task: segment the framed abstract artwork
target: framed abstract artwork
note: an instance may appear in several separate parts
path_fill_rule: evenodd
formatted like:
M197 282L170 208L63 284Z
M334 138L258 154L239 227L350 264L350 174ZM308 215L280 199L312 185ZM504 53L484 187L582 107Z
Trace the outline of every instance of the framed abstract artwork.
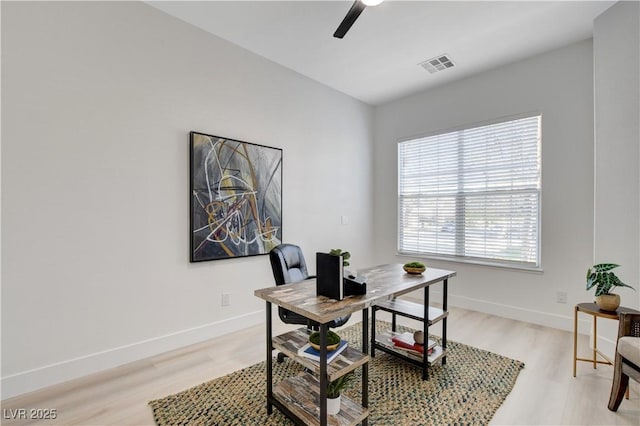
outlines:
M275 148L196 132L190 132L190 235L191 262L195 262L266 254L282 241L282 149Z

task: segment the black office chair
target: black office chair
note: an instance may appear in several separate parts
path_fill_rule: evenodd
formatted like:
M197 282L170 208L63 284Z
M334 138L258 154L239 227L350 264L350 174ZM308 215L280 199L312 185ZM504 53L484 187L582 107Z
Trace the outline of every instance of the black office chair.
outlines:
M277 246L270 251L269 256L276 285L281 285L299 282L316 277L313 275L309 275L303 253L299 246L285 243ZM308 329L319 329L319 324L301 315L286 309L282 307L278 307L278 314L280 318L284 323L306 325ZM349 319L351 315L337 318L328 323L328 327L332 328L344 325ZM278 362L282 362L284 358L284 354L278 353Z

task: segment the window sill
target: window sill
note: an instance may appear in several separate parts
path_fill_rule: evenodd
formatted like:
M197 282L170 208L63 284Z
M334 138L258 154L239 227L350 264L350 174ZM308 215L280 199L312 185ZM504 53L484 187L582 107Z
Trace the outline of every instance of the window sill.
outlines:
M403 253L397 252L396 255L401 257L425 259L449 262L454 263L470 264L495 268L520 271L527 272L540 273L544 272L541 266L528 266L519 264L471 258L452 256L443 256L431 255L420 253Z

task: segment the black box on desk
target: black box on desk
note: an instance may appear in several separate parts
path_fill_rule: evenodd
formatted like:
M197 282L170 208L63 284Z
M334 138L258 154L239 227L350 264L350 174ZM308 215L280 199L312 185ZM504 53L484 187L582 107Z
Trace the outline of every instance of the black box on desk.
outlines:
M342 300L344 296L343 275L343 257L324 253L316 252L316 289L317 296L325 296L331 299L338 300Z
M362 295L366 294L366 280L364 276L358 275L350 275L343 278L343 292L344 296L358 295Z
M366 294L366 280L364 276L356 275L343 276L343 257L319 252L316 255L316 294L319 296L325 296L331 299L340 300L347 296L356 295L362 295Z

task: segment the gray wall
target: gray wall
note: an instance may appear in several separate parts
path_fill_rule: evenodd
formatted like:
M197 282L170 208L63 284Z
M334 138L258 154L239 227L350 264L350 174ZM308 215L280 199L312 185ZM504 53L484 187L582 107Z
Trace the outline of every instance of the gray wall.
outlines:
M2 398L264 322L264 303L252 295L255 289L274 285L267 256L189 264L188 132L194 130L284 149L283 240L300 244L315 271L315 252L340 247L351 250L355 268L372 262L371 169L372 108L138 2L2 2ZM231 293L231 306L221 308L221 293ZM349 216L349 225L341 225L341 215Z
M454 305L540 324L566 329L571 327L572 305L587 298L584 288L584 274L592 259L593 215L593 94L592 42L588 40L397 101L377 108L375 116L375 197L376 258L378 262L407 261L406 257L397 256L396 227L397 217L396 158L397 142L401 139L436 131L522 113L537 112L542 113L542 169L541 234L542 272L529 272L485 266L428 260L427 265L456 270L458 274L449 285L450 302ZM556 304L557 291L567 292L567 304Z
M640 4L636 2L618 2L598 17L594 22L595 150L594 257L594 263L609 262L621 264L615 271L622 281L634 287L636 291L624 288L613 291L620 295L622 306L640 309L640 78ZM598 333L599 341L598 346L613 356L617 334L616 323L604 322Z

